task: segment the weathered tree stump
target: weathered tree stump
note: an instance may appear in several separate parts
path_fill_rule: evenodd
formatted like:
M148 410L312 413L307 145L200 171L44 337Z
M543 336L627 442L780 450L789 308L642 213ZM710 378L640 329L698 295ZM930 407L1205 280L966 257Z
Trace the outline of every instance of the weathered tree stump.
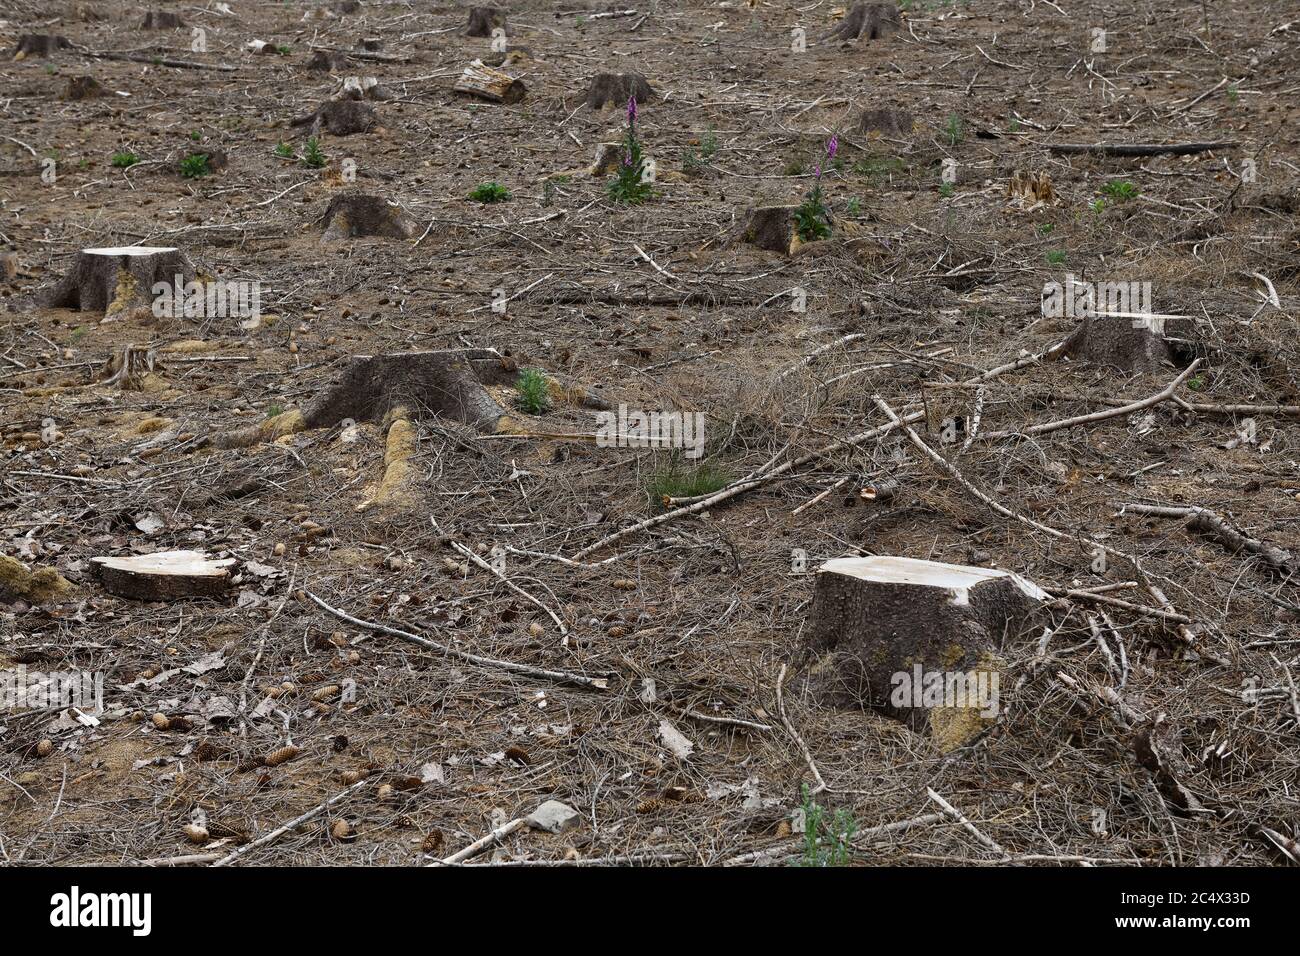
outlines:
M58 51L70 48L71 44L67 38L59 35L48 35L24 34L19 37L13 56L14 61L29 58L44 58L54 56Z
M634 95L639 106L653 99L656 95L642 74L635 72L630 72L625 74L601 73L593 78L585 98L586 105L592 109L600 109L608 104L622 109Z
M329 100L311 114L291 121L294 127L309 126L311 135L317 135L323 130L337 136L346 136L371 130L377 123L377 116L373 108L366 103L355 100Z
M495 29L507 30L506 15L504 10L493 7L472 7L470 11L465 35L471 37L491 37Z
M186 26L178 14L172 12L151 10L147 12L140 28L144 30L178 29Z
M850 41L864 38L870 40L881 39L896 34L901 28L901 20L897 7L892 3L871 3L859 2L852 7L840 25L824 36L822 40Z
M1091 314L1084 316L1067 341L1064 354L1100 365L1110 366L1129 373L1152 372L1165 367L1178 365L1179 355L1166 335L1176 332L1179 337L1191 340L1196 336L1194 320L1179 316L1128 314Z
M865 110L861 115L856 125L859 133L866 135L874 134L889 135L900 137L910 136L914 127L914 117L910 112L886 107Z
M732 243L738 241L789 256L795 237L796 224L795 215L796 206L790 205L752 207L746 210L744 219L731 238Z
M983 725L996 705L999 650L1033 625L1034 614L1049 597L1035 585L1009 572L890 556L831 560L819 568L803 646L807 689L823 704L864 706L903 720L917 730L928 729L942 750L960 745ZM980 692L968 696L952 695L953 689Z
M1032 172L1017 168L1013 172L1008 189L1008 196L1031 206L1041 203L1052 204L1056 202L1056 196L1051 178L1046 171Z
M195 276L194 266L183 252L173 247L112 247L85 249L76 254L71 270L44 296L44 304L49 307L104 312L103 322L138 314L140 310L152 317L152 288L157 282L176 283L178 275L182 284L192 281Z
M323 241L373 236L401 239L411 237L414 233L414 226L400 207L379 197L356 193L349 193L333 197L326 210L322 221L324 228Z
M230 585L230 567L237 562L234 558L211 560L200 552L181 550L125 557L97 557L90 559L100 581L109 592L121 597L145 601L165 601L195 597L213 597L221 595Z
M19 561L6 555L0 555L0 603L11 603L21 599L32 604L42 604L52 602L69 594L75 589L54 567L48 566L30 570Z
M335 72L348 69L349 65L348 57L344 54L332 51L316 50L306 65L307 70Z
M153 350L147 346L139 346L130 343L109 358L99 372L96 379L99 384L118 387L124 390L138 390L142 388L145 380L154 370L156 358Z
M522 100L527 93L525 84L503 72L486 65L480 60L475 60L467 67L462 75L453 86L453 91L461 94L468 95L491 102L510 104Z
M338 99L386 101L394 98L394 94L385 87L381 86L376 78L372 76L359 77L354 75L345 78L343 85L338 94Z
M106 96L107 92L104 88L95 78L88 76L80 76L76 77L70 77L63 96L64 100L75 101Z

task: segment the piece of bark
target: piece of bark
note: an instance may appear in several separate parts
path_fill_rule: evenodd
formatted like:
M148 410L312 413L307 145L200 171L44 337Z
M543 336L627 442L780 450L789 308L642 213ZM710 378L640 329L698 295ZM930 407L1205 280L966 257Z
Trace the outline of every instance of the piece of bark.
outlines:
M465 35L471 37L491 37L495 29L507 30L506 15L504 10L493 7L480 6L470 8Z
M147 346L139 346L128 344L109 358L98 374L96 379L99 384L118 387L124 390L138 390L142 388L145 380L154 370L156 361L154 351Z
M1050 175L1045 171L1034 172L1016 168L1013 172L1008 189L1008 196L1034 206L1039 203L1052 204L1056 203L1056 196Z
M194 266L183 252L173 247L109 247L86 249L78 252L68 273L42 297L46 307L77 309L81 311L102 312L106 321L143 311L152 316L152 287L159 282L175 283L179 275L182 286L195 278Z
M839 26L823 36L822 40L850 41L859 39L878 40L893 35L901 29L901 20L897 7L892 3L873 3L859 2L852 7Z
M373 108L366 103L353 99L327 101L312 113L292 121L291 125L295 127L310 125L310 134L317 135L323 130L337 136L346 136L371 130L377 123L377 117Z
M237 562L234 558L214 560L197 551L182 550L123 557L95 557L90 560L103 587L117 596L144 601L165 601L195 597L212 597L221 595L230 585L230 567Z
M485 65L481 60L474 60L465 70L453 87L453 91L461 94L468 95L491 102L510 104L520 101L526 96L526 85L520 80L516 79L501 71Z
M400 206L375 196L356 193L349 193L333 197L325 211L322 222L324 227L322 241L327 241L372 236L401 239L411 237L414 233L414 226Z
M585 96L585 104L592 109L599 109L607 105L619 108L624 108L634 95L639 106L655 98L656 94L642 74L634 72L620 74L610 73L601 73L593 78Z
M966 742L988 719L987 701L939 699L938 706L923 693L937 680L941 688L966 674L992 688L994 708L1002 645L1026 631L1048 595L1032 583L1010 572L890 556L830 560L819 568L803 641L806 686L819 703L868 707L904 721L917 730L927 729L944 751Z

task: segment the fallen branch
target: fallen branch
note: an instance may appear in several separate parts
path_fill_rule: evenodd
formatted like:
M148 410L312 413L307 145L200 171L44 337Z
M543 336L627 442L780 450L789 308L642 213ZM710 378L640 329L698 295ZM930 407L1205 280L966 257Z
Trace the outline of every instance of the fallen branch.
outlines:
M1220 142L1201 142L1166 144L1047 144L1047 149L1051 152L1064 155L1075 154L1091 154L1113 156L1135 156L1140 157L1160 155L1188 155L1215 150L1238 147L1239 143L1235 141L1224 141Z
M1197 531L1218 539L1231 552L1246 551L1258 556L1276 572L1285 576L1295 573L1298 567L1295 556L1290 552L1248 536L1230 527L1224 519L1212 510L1195 506L1176 507L1118 503L1121 515L1127 513L1169 518L1188 517L1187 530Z

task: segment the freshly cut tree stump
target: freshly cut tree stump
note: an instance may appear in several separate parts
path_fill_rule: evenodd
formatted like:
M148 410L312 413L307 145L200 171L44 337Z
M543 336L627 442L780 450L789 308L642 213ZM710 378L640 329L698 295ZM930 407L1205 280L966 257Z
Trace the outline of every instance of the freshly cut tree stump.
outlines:
M317 50L307 64L306 68L315 71L327 71L332 72L346 70L349 66L349 61L345 54L332 51Z
M106 96L107 92L104 88L95 78L88 76L70 77L63 98L70 101L75 101Z
M371 236L402 239L412 237L415 228L400 207L376 196L354 193L349 193L333 197L323 216L324 233L321 239L326 241Z
M183 252L173 247L137 247L87 248L78 253L69 272L44 296L43 304L49 307L104 312L103 322L128 316L141 317L140 310L152 318L152 288L157 282L175 283L179 275L182 286L195 278L194 266Z
M586 105L592 109L599 109L608 104L622 109L634 95L639 106L647 102L656 95L642 74L634 72L621 74L601 73L592 79L585 100Z
M55 35L24 34L19 37L13 57L14 61L29 58L42 58L54 56L58 51L70 48L71 44L66 37Z
M471 96L491 102L510 104L520 101L525 97L527 91L524 83L501 71L485 65L481 60L475 60L465 70L453 87L454 92Z
M928 729L942 750L953 749L979 730L996 705L998 654L1005 641L1013 640L1032 625L1035 612L1049 597L1037 586L1010 572L890 556L829 560L819 569L803 647L807 687L824 704L866 706L904 721L917 730ZM985 690L987 694L933 694L936 683L939 689Z
M506 15L505 11L494 7L472 7L469 12L468 24L465 35L471 37L492 37L494 29L507 30Z
M789 255L795 238L795 206L790 205L754 207L747 210L745 219L733 237L732 241L741 241L763 249Z
M368 131L377 124L377 117L373 108L366 103L351 99L329 101L309 115L293 120L291 125L295 127L309 125L311 134L316 135L323 130L337 136L345 136Z
M904 137L912 134L914 127L914 117L909 111L887 108L877 108L864 111L857 124L858 133L868 135L874 133Z
M869 3L859 2L852 7L840 25L822 38L824 40L852 41L862 38L874 40L893 35L901 29L901 21L897 7L891 3Z
M339 99L387 101L394 98L394 94L385 87L380 85L378 79L372 76L361 77L351 76L346 78L338 95Z
M145 16L140 28L145 30L178 29L186 26L178 14L162 11L148 11Z
M197 551L181 550L126 557L96 557L91 559L100 581L109 592L121 597L145 601L164 601L194 597L212 597L221 595L230 585L230 567L237 562L234 558L214 560Z

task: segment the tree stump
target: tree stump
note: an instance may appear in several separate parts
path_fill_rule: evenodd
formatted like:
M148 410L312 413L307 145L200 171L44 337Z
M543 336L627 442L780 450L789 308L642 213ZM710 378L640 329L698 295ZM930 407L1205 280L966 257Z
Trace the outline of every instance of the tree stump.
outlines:
M886 108L869 109L863 112L857 123L857 131L864 135L876 134L906 137L912 134L914 126L914 117L909 111Z
M511 380L517 371L513 362L492 349L463 349L399 353L354 357L333 384L314 399L303 411L304 428L330 427L346 419L357 421L381 421L392 409L405 408L415 418L430 414L466 424L483 431L490 431L505 412L483 386Z
M881 39L896 33L901 29L901 20L897 7L892 3L871 3L859 2L852 7L839 26L823 37L823 41L828 40L850 41L865 38L869 40Z
M221 595L230 585L230 567L237 562L233 557L214 561L198 551L181 550L126 557L97 557L90 559L100 581L109 592L121 597L145 601L165 601L195 597L213 597Z
M29 58L44 58L54 56L58 51L70 48L71 44L66 37L55 35L24 34L19 37L13 56L14 61Z
M472 7L469 12L468 24L465 35L471 37L492 37L494 29L507 30L506 15L504 10L492 7Z
M732 242L741 241L763 249L789 255L795 238L795 211L797 207L792 205L753 207L747 209L745 219L732 237Z
M468 95L491 102L511 104L522 100L526 94L526 87L524 83L501 71L485 65L481 60L475 60L467 67L462 75L453 86L453 91L461 94Z
M410 238L414 233L414 226L399 206L376 196L356 193L348 193L332 198L322 220L324 228L323 241L372 236L401 239Z
M64 100L75 101L106 96L107 92L104 88L95 78L88 76L70 77L64 93Z
M386 101L394 98L392 92L380 85L378 79L372 76L361 77L350 76L345 79L342 87L338 94L338 99Z
M1056 196L1050 175L1045 171L1032 172L1017 168L1013 172L1008 189L1008 196L1032 207L1040 203L1053 205L1056 201Z
M77 253L71 269L44 297L43 304L49 307L104 312L103 322L142 312L152 318L153 285L165 281L169 286L178 281L183 285L195 278L194 266L183 252L173 247L112 247L86 249Z
M633 72L621 74L601 73L592 79L585 100L586 105L592 109L600 109L608 104L622 109L634 95L639 106L657 96L641 73Z
M349 61L345 54L332 51L316 50L306 65L307 70L335 72L348 69Z
M819 570L803 643L807 687L821 704L865 706L904 721L917 730L928 729L942 750L962 744L990 718L996 705L999 650L1033 625L1034 614L1049 597L1035 585L1009 572L891 556L828 560ZM984 693L956 694L952 691L980 690Z
M99 371L97 378L98 384L118 387L123 390L141 390L144 386L144 381L154 370L156 359L154 351L147 346L137 346L128 343L122 350L113 354Z
M317 135L323 130L337 136L345 136L368 131L377 124L377 117L373 108L367 104L357 100L347 99L345 100L332 100L324 104L311 114L292 121L292 126L297 127L310 125L310 134Z
M1125 314L1090 314L1085 316L1067 341L1064 354L1097 364L1110 366L1129 373L1151 372L1170 366L1177 367L1179 356L1167 336L1166 332L1177 332L1181 338L1190 339L1195 337L1195 320L1180 316Z
M178 14L165 11L148 11L139 29L147 30L178 29L186 26Z

